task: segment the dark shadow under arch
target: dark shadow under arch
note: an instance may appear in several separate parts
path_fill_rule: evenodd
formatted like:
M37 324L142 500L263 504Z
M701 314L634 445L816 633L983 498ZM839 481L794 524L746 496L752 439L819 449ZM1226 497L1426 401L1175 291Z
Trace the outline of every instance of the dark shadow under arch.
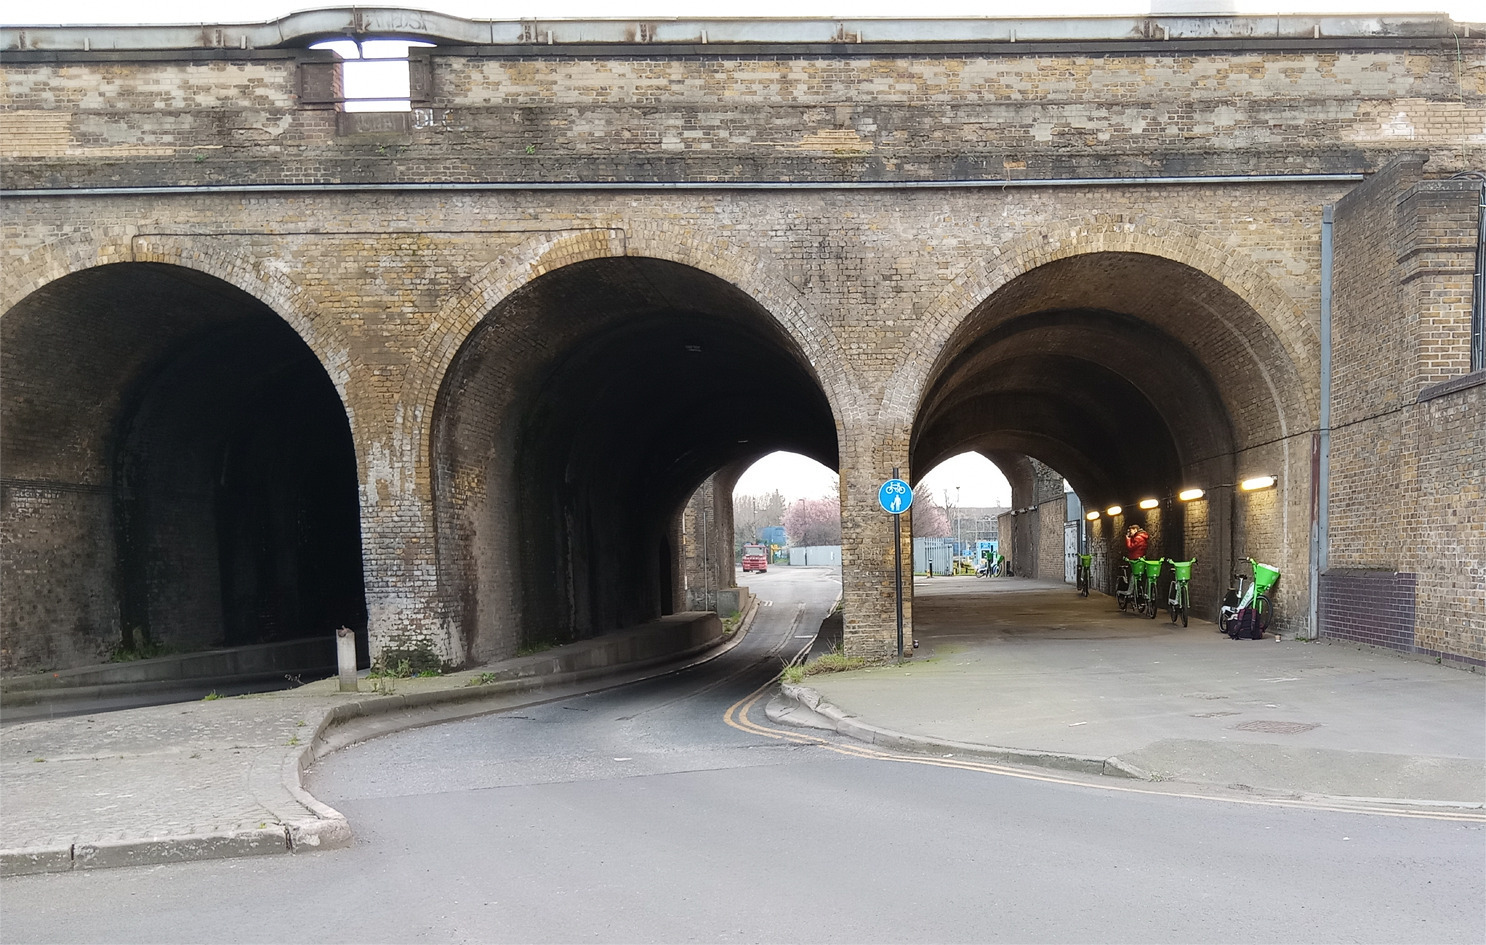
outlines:
M44 581L22 573L7 575L7 637L26 647L14 664L93 662L114 647L137 650L255 644L329 634L341 624L365 632L356 463L348 420L338 394L318 359L294 330L266 305L216 277L162 264L117 264L75 272L32 293L2 318L6 497L2 514L19 564L38 556L53 563ZM45 521L55 540L43 541L33 527Z
M434 418L435 504L439 522L440 580L470 661L484 661L514 654L519 646L567 642L643 622L669 611L678 595L674 568L676 517L701 482L744 457L787 448L836 463L836 435L829 404L813 371L783 328L763 307L731 284L697 269L656 259L623 257L586 261L547 273L498 304L464 343L441 387Z

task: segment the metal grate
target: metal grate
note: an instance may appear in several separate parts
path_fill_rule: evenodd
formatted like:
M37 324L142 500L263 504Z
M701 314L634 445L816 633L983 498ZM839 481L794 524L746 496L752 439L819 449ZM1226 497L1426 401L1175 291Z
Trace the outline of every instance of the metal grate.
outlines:
M1295 734L1305 732L1319 727L1319 723L1305 723L1265 720L1255 720L1230 727L1235 730L1250 731L1277 734Z

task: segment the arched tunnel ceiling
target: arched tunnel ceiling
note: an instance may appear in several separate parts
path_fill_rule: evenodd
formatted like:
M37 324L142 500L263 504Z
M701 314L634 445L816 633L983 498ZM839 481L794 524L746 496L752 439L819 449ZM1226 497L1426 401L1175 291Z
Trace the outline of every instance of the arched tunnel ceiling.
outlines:
M924 470L965 449L1029 454L1061 472L1084 497L1099 502L1178 488L1184 470L1209 462L1227 463L1238 446L1280 435L1288 416L1304 416L1303 394L1283 347L1255 311L1219 282L1176 261L1132 253L1096 253L1053 262L1015 279L991 296L958 330L941 357L916 421L912 467Z
M705 312L676 312L639 317L593 338L558 364L543 384L544 394L527 421L523 442L535 446L556 430L566 431L561 459L567 477L603 456L604 481L620 492L646 482L667 505L683 503L699 483L715 471L764 450L790 450L835 466L835 431L824 398L789 354L762 342L758 334L727 322L708 323ZM589 396L567 397L555 393L577 387Z
M23 441L46 448L6 449L7 474L19 478L56 476L63 469L88 481L103 482L121 415L127 415L144 384L185 350L211 343L244 326L288 339L286 350L293 350L294 333L267 305L217 278L185 268L151 263L128 263L93 267L53 281L23 299L0 319L0 343L5 387L3 437L8 444ZM55 436L56 429L70 430L68 437ZM68 409L76 403L87 403L87 409Z
M834 468L837 462L835 425L831 409L811 368L788 335L759 304L727 282L689 267L654 259L624 257L579 263L542 276L499 305L457 358L440 407L442 420L451 426L488 426L488 419L462 414L454 403L501 403L502 422L516 438L508 445L561 478L590 477L595 488L632 492L642 484L647 501L678 508L708 475L736 461L780 449L801 453ZM480 448L465 437L460 449Z

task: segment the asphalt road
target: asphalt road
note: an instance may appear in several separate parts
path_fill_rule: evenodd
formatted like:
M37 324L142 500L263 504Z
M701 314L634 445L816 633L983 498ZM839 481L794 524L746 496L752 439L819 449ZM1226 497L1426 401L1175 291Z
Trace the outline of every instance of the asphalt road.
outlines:
M749 582L772 605L762 608L746 641L726 656L685 673L602 693L385 737L333 755L312 774L311 791L349 816L358 836L352 849L307 855L14 878L0 882L4 941L511 942L827 941L1040 942L1482 942L1486 833L1479 824L1277 807L1114 789L1121 782L1001 774L951 759L887 759L852 742L803 738L764 719L760 695L786 656L802 648L836 596L834 576L828 571L777 569Z

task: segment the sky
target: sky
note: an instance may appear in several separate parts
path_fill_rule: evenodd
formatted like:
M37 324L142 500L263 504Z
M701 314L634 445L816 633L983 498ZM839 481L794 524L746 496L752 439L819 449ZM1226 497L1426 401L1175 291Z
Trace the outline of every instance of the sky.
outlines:
M977 453L964 453L943 462L918 483L917 492L930 491L941 505L946 504L946 494L950 504L962 507L1010 506L1010 487L996 466ZM837 480L837 474L815 461L793 453L777 452L761 458L738 480L734 495L764 495L778 489L789 503L802 498L816 498L833 495Z
M911 5L883 0L715 0L705 5L692 0L509 0L498 5L485 0L387 0L365 5L428 10L474 19L677 17L932 17L936 16L1005 17L1029 15L1027 4L1008 0L927 0ZM298 10L347 6L346 0L328 0L318 3L299 0L138 0L127 4L111 0L54 0L36 4L10 3L0 17L5 25L136 23L233 23L264 22ZM1396 13L1447 12L1462 21L1482 22L1481 0L1042 0L1029 13L1042 16L1139 15L1153 13Z

